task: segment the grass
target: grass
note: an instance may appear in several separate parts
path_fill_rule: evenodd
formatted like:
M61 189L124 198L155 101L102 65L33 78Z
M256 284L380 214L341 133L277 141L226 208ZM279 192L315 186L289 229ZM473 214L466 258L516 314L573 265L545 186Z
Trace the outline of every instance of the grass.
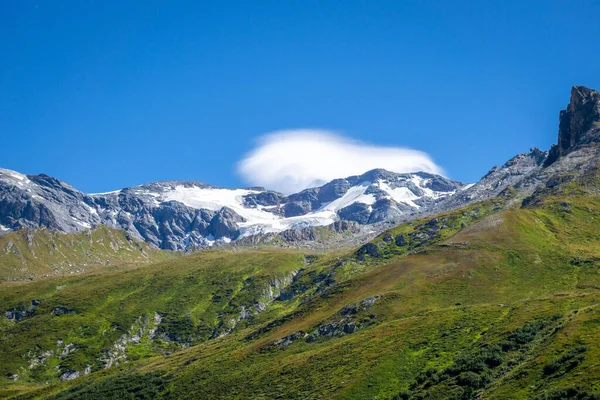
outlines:
M100 225L97 229L78 233L66 234L49 231L45 229L33 230L23 230L0 235L0 281L8 280L13 281L31 280L44 277L78 274L112 267L155 262L175 257L177 253L162 251L153 248L148 244L135 241L125 232Z

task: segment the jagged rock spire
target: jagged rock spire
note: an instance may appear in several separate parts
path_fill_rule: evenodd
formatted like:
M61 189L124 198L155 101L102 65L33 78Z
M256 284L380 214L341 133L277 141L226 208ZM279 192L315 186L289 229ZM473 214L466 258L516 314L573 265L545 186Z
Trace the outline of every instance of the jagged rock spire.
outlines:
M595 141L600 141L600 93L596 91L583 86L572 86L570 102L566 109L560 112L560 118L558 138L558 143L551 148L550 153L546 162L546 166L551 164L559 158L570 152L578 145Z

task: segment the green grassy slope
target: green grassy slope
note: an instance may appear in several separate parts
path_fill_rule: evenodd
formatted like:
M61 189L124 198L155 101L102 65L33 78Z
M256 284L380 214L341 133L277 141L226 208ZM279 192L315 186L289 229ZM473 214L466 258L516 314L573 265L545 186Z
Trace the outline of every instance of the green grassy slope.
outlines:
M152 248L146 243L138 242L130 238L128 234L122 231L100 226L96 229L72 234L66 234L49 231L45 229L31 230L23 230L0 235L0 281L7 280L28 280L42 277L75 274L100 269L109 266L153 262L174 257L176 253L161 251Z
M283 252L259 252L231 253L206 252L166 262L120 271L61 278L50 278L27 284L4 287L0 294L0 303L8 312L19 313L18 317L0 319L0 353L2 357L0 368L0 380L4 383L16 379L19 384L53 381L66 372L78 372L82 374L151 355L166 354L224 334L238 325L242 326L260 317L259 307L266 307L279 290L304 263L304 257L298 253ZM242 305L246 306L248 314L241 318Z
M511 195L431 218L401 225L375 239L371 244L348 253L307 257L293 251L207 252L128 271L35 282L2 291L0 304L15 304L42 296L39 314L19 322L3 323L0 350L7 365L2 372L3 395L21 398L126 398L341 399L550 398L597 398L600 387L600 199L597 172L536 194L522 206L503 206L516 203ZM67 382L58 382L58 372L84 371L90 360L129 334L128 338L141 330L140 340L123 342L127 359L106 370L100 360L92 366L92 373ZM23 367L25 353L41 340L48 349L60 340L74 344L76 351L41 366ZM78 312L56 316L47 311L58 306ZM7 377L22 367L17 382ZM89 333L80 331L80 326L91 326Z

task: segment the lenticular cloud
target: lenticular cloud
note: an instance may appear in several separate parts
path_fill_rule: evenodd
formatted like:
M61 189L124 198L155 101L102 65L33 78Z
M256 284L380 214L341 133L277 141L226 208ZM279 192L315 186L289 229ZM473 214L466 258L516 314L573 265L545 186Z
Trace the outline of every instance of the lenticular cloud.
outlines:
M271 133L260 138L257 146L238 163L238 170L245 180L252 185L262 186L285 193L293 193L306 188L320 185L333 179L359 175L371 169L381 168L400 173L422 171L441 174L442 170L425 152L399 147L375 146L349 139L332 132L321 130L290 130Z

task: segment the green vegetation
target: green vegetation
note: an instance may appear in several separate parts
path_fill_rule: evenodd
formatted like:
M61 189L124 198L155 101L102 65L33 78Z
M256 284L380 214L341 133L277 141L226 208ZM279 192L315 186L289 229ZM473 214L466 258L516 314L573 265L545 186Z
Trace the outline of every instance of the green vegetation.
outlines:
M0 299L3 308L20 314L20 320L3 318L0 323L0 396L20 398L99 399L104 398L355 399L527 399L600 398L600 187L595 173L534 194L521 205L515 193L445 214L400 225L377 237L367 246L344 253L311 256L292 250L207 251L157 263L118 269L102 269L83 275L47 278L20 284L3 284ZM76 371L80 377L62 382L58 377L71 378Z
M126 233L122 231L100 226L96 229L72 234L66 234L49 231L45 229L33 230L23 230L0 235L0 281L7 280L29 280L42 277L77 274L102 269L109 267L155 262L176 257L177 253L156 250L146 243L142 243L134 240Z

